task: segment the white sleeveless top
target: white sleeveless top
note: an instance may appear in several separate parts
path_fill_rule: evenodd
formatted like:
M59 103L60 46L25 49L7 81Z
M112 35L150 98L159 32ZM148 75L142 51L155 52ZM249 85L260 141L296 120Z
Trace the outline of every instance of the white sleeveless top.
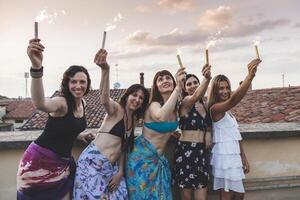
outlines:
M212 150L212 154L211 163L213 167L213 173L216 178L221 178L228 179L232 181L236 181L245 178L242 168L242 163L240 153L240 149L239 142L242 138L240 133L238 124L235 118L226 112L223 118L216 122L212 122L213 132L213 141L214 145Z

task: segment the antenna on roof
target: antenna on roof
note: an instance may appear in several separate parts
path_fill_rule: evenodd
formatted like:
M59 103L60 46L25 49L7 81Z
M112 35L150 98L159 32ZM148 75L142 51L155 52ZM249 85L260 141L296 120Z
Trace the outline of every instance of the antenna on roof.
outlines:
M25 98L27 98L28 92L28 83L29 73L27 72L24 73L25 83Z

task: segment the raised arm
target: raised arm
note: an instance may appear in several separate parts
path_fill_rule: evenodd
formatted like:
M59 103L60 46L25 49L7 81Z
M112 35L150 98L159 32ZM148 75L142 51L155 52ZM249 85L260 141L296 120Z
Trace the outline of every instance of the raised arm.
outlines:
M193 94L193 95L185 97L182 104L182 108L191 108L199 99L203 98L208 87L209 83L211 79L211 70L210 72L211 66L206 64L205 64L202 69L202 73L204 77L204 78L201 83L198 87Z
M167 121L165 120L169 118L167 117L174 111L176 103L177 103L179 95L180 95L183 87L185 77L185 73L184 69L186 68L179 68L175 76L176 78L176 83L177 83L175 88L168 99L164 104L163 106L159 106L161 105L158 103L152 103L149 108L151 115L152 119L156 121Z
M257 67L261 61L260 59L253 59L248 65L248 74L242 83L235 92L232 93L229 99L223 102L217 103L212 106L211 109L212 116L219 115L217 114L221 114L223 115L224 113L232 108L239 103L246 94L252 81L255 76L257 69Z
M94 61L101 69L101 73L100 92L100 100L104 107L108 115L114 115L117 108L117 103L113 101L110 97L110 82L109 77L110 67L106 60L107 56L107 51L104 49L100 49L95 56Z
M31 78L32 76L31 87L31 91L32 101L35 107L43 111L48 113L65 112L66 110L66 104L63 98L61 98L45 99L44 92L42 77L43 75L43 69L42 65L43 57L44 46L40 43L40 39L34 39L30 40L29 45L27 49L27 53L30 59L32 66L30 70Z

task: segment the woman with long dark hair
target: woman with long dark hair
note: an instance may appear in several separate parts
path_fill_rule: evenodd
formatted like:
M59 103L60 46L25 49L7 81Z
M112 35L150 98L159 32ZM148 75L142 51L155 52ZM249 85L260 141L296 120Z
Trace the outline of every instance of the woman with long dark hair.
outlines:
M197 76L193 74L187 74L184 84L183 99L179 109L179 114L180 118L179 123L179 127L181 130L181 135L175 149L175 156L174 158L175 164L173 176L173 180L176 186L180 188L182 195L182 199L191 200L193 195L195 200L207 200L207 191L209 176L209 168L208 153L207 149L211 146L211 120L203 99L211 78L210 66L204 65L202 72L204 78L201 84Z
M102 73L100 87L100 95L101 101L107 113L95 139L81 154L79 158L76 172L73 196L74 200L83 199L95 200L102 199L119 200L128 199L126 184L124 177L124 161L126 153L132 146L135 128L139 119L143 116L149 100L149 93L141 84L134 84L128 88L118 102L116 102L110 98L109 76L110 68L106 60L107 54L106 50L100 49L96 55L94 61L101 69Z
M29 145L21 159L17 175L17 199L21 200L34 199L70 199L70 194L73 188L75 169L75 164L74 160L71 156L71 152L74 141L86 127L86 121L84 109L85 103L83 96L89 92L91 80L87 71L84 67L75 65L71 66L64 72L61 84L61 91L59 95L50 99L44 97L44 91L42 79L43 73L42 63L44 46L41 44L39 39L31 39L27 51L32 64L30 72L32 78L31 87L32 100L34 105L40 110L48 113L48 119L42 134L33 142ZM80 135L84 140L88 139L92 139L92 135Z
M167 159L163 156L163 152L166 146L167 142L171 135L177 128L178 124L177 117L177 103L182 89L185 76L184 68L179 68L176 74L176 83L170 71L164 70L157 72L153 80L153 84L151 90L151 95L150 104L145 113L145 117L143 130L143 134L135 139L133 150L129 153L126 172L126 180L128 185L129 199L132 200L140 200L157 199L168 200L172 199L171 186L171 173Z

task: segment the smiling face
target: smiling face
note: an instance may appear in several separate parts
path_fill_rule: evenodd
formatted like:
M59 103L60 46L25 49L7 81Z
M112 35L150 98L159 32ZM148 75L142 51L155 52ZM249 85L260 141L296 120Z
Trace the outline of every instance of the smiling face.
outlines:
M72 77L71 77L68 83L69 90L70 92L74 97L75 98L82 98L87 90L88 83L87 79L87 75L83 72L78 72Z
M230 98L230 96L231 92L229 83L226 81L220 81L219 84L217 92L218 100L221 101L225 101Z
M156 81L156 85L158 89L158 90L161 94L163 93L172 92L174 88L174 83L172 77L169 75L161 75L163 76L158 76L157 80Z
M184 88L188 95L192 95L196 90L200 84L198 80L193 76L192 76L186 80L185 84L185 88Z
M144 101L144 96L145 96L143 91L142 90L138 90L134 92L128 96L126 105L130 110L135 111L140 108L141 108L142 105Z

